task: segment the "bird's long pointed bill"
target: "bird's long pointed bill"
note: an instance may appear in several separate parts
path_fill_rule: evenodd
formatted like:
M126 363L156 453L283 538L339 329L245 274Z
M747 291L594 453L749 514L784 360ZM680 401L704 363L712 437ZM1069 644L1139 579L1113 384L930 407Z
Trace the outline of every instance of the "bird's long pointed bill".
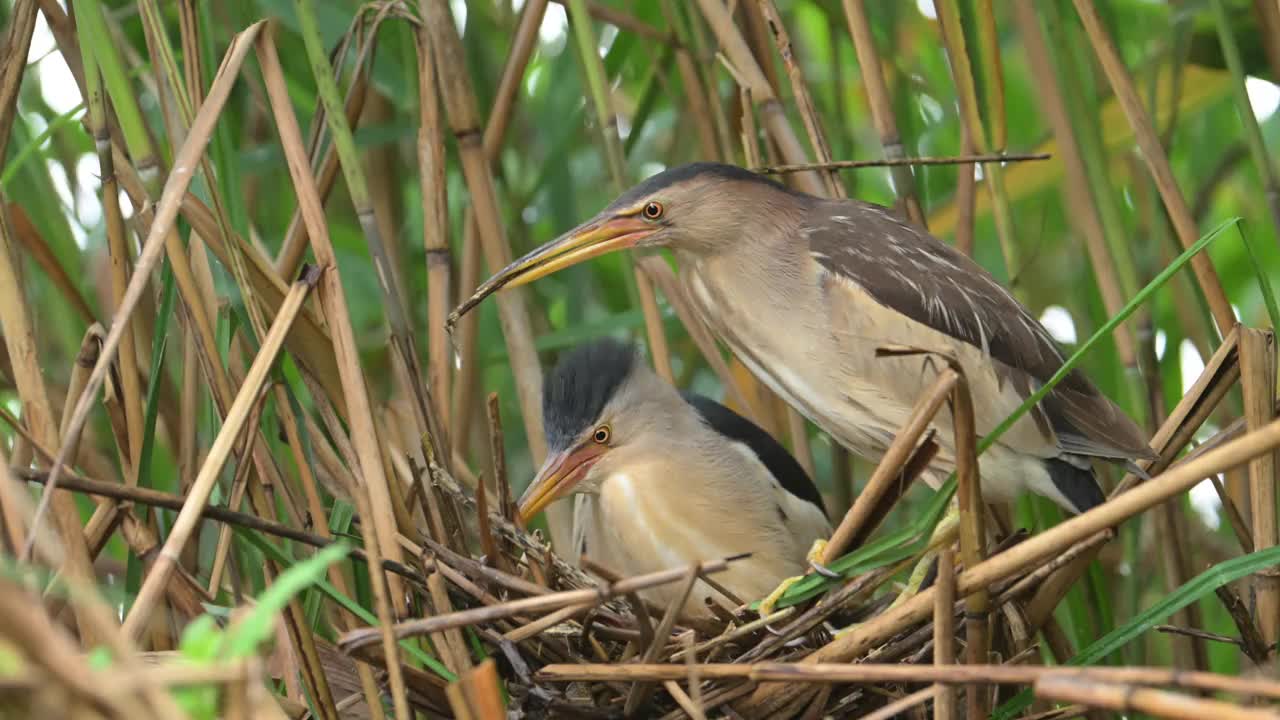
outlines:
M459 318L490 295L504 288L523 285L594 257L630 247L654 232L656 228L639 217L628 215L619 215L590 221L521 257L480 285L472 296L451 313L446 326L451 330Z
M550 455L543 464L535 478L520 498L518 512L518 524L522 527L539 512L548 505L566 495L586 474L591 465L595 463L606 450L605 446L593 444L583 445Z

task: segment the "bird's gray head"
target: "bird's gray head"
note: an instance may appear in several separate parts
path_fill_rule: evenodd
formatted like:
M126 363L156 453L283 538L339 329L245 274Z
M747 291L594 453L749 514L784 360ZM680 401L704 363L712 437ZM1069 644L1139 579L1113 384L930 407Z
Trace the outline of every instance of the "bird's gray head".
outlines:
M653 372L633 346L611 339L598 339L568 352L545 377L543 389L543 420L549 456L520 500L520 518L527 520L555 500L570 494L597 492L609 466L652 447L679 433L681 423L687 423L692 413L677 391Z
M796 192L762 175L737 166L710 162L699 162L676 167L656 174L626 191L593 218L517 260L482 284L468 301L453 312L455 318L480 302L485 296L503 288L521 285L597 256L621 249L665 246L681 251L705 256L740 244L745 237L768 234L770 227L778 227L808 208L817 198Z

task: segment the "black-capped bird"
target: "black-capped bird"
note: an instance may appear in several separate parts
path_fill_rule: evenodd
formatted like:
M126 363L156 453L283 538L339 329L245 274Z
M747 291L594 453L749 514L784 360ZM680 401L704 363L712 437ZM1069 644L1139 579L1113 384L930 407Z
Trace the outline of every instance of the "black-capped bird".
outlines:
M750 557L732 564L715 579L746 603L764 597L785 578L803 573L813 543L832 531L818 489L797 461L763 429L712 399L692 393L682 393L652 371L634 347L608 338L581 345L565 355L544 380L543 411L548 457L519 501L520 519L525 523L550 503L574 495L573 549L624 575L635 575L747 553ZM686 614L706 616L705 598L715 591L699 581L685 606ZM645 592L652 601L665 607L679 587L671 584Z
M695 163L664 171L631 188L589 221L519 259L484 283L454 317L501 287L526 283L601 254L626 248L671 248L679 264L682 285L698 316L762 382L855 454L877 462L908 418L922 388L933 378L938 362L926 356L876 357L877 347L902 345L940 352L959 361L971 387L978 435L989 433L1061 367L1065 359L1043 326L985 270L960 252L880 206L851 199L824 199L798 192L746 169L718 163ZM980 457L981 488L988 498L1009 499L1025 488L1048 497L1070 513L1084 512L1105 500L1091 464L1095 458L1126 463L1155 456L1141 430L1079 370L1074 370ZM952 417L945 407L933 423L941 448L924 478L936 488L954 468Z

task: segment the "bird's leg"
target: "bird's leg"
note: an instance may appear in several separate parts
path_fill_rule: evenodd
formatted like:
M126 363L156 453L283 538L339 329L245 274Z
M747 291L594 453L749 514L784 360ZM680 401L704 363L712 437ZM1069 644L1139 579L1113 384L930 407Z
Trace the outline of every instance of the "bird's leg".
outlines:
M935 527L925 551L910 574L905 588L889 607L896 606L916 595L936 559L940 549L954 541L958 535L959 512L958 498L953 496L944 515Z
M959 514L958 498L953 497L948 504L948 509L935 527L931 535L925 550L910 574L904 589L891 604L890 608L897 606L915 596L918 592L941 548L955 541L958 534ZM833 633L835 637L841 636L857 627L860 623L855 623Z
M771 615L775 605L791 586L803 579L806 575L797 575L785 579L765 598L760 601L758 612L761 618ZM820 574L830 577L833 573L818 562L822 557L828 541L824 539L815 539L806 556L806 561Z

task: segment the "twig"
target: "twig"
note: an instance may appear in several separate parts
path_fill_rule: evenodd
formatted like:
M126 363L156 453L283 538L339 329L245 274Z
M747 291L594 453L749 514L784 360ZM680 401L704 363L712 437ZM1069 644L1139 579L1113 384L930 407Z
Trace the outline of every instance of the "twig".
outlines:
M884 167L970 164L994 162L1018 162L1048 160L1053 156L1048 153L993 153L989 154L965 155L949 157L923 157L871 160L845 160L817 163L778 165L754 167L752 171L764 174L781 174L824 169L854 169Z

